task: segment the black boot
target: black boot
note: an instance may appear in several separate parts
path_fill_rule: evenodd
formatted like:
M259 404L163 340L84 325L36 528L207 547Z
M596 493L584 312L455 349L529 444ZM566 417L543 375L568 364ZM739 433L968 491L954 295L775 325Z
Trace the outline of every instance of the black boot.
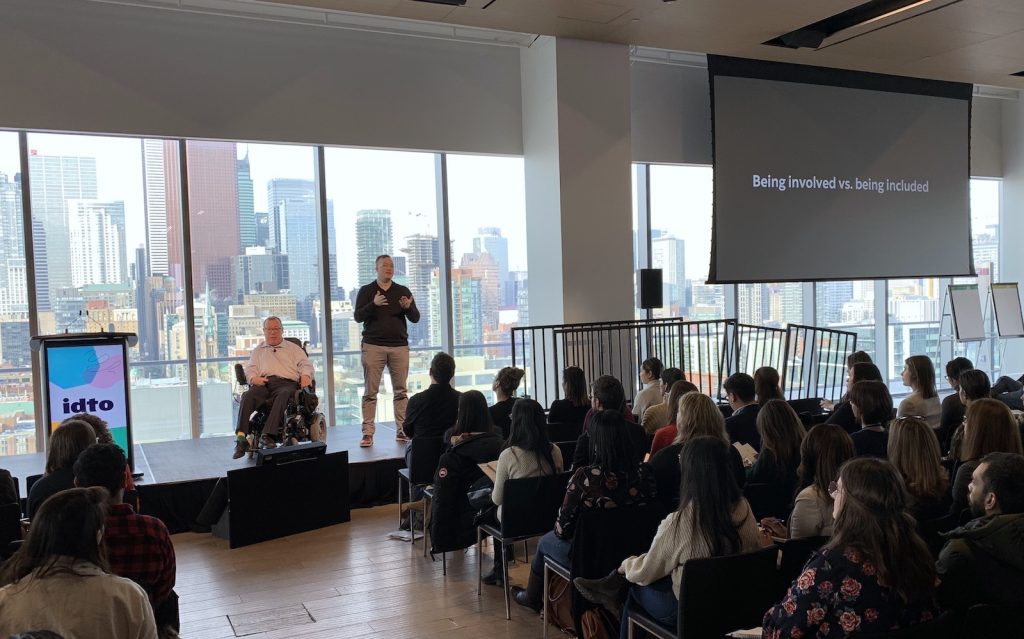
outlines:
M481 580L486 585L503 585L503 572L505 560L503 550L503 545L499 544L494 544L494 551L493 565L491 573L483 576Z
M543 575L531 571L526 589L519 587L513 587L513 593L515 602L520 605L527 607L537 612L541 611L543 600Z

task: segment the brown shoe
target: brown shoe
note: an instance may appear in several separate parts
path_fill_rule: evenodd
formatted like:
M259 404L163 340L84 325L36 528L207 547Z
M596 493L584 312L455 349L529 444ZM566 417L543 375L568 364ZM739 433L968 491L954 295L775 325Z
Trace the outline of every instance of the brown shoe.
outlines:
M373 435L364 435L360 442L360 447L364 448L373 447Z
M244 455L249 451L249 443L245 438L237 439L232 458L235 459L241 458Z
M277 447L277 443L271 435L264 434L261 438L261 446L266 449L273 449Z

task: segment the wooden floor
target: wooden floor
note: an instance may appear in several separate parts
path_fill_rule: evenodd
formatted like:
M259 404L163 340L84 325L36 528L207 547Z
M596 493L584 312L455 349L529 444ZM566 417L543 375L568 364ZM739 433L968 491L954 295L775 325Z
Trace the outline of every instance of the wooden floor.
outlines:
M448 555L448 575L443 577L440 558L422 557L422 542L417 542L414 554L408 543L386 538L397 526L397 505L352 510L352 522L230 551L226 541L205 534L185 533L173 536L177 560L177 592L180 598L181 636L187 639L215 639L236 637L330 639L339 637L453 639L485 636L489 638L538 638L542 631L540 617L512 602L512 621L506 620L501 587L484 586L482 597L476 594L476 549ZM510 564L513 584L524 585L529 568L521 562ZM485 546L484 569L487 573L491 561L490 548ZM552 628L551 638L560 635Z

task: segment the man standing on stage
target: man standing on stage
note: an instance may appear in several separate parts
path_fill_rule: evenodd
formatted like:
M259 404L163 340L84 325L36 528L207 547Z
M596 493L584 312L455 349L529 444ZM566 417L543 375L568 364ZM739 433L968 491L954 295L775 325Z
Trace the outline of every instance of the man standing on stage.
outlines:
M409 366L409 349L406 319L416 324L421 317L409 288L393 282L394 264L390 255L379 255L375 262L377 279L359 289L354 312L355 321L364 324L361 351L365 390L362 402L362 434L361 447L373 446L377 397L384 366L388 368L394 392L394 412L396 427L396 440L407 441L403 428L408 399L406 386Z
M274 448L283 424L289 398L300 388L305 388L311 384L314 368L303 349L293 343L283 339L283 326L279 317L271 316L264 320L263 329L265 340L256 347L243 369L250 388L242 395L236 434L237 438L233 458L237 459L248 451L249 420L252 413L267 400L272 404L263 429L263 442L266 448Z

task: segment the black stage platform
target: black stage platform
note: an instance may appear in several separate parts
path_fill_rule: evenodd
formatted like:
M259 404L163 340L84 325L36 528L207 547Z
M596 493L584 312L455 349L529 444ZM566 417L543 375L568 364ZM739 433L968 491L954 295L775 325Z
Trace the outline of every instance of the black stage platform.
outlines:
M212 490L217 479L226 476L227 471L255 464L248 456L235 460L231 459L234 443L233 436L219 437L135 445L135 471L144 473L143 479L136 481L142 513L159 516L173 533L187 531ZM393 422L377 425L374 447L360 449L361 430L356 426L329 428L327 452L348 451L351 507L356 508L397 502L397 470L405 467L405 444L396 441ZM0 465L19 478L22 496L26 495L26 477L44 472L45 460L43 452L29 455L0 457Z

